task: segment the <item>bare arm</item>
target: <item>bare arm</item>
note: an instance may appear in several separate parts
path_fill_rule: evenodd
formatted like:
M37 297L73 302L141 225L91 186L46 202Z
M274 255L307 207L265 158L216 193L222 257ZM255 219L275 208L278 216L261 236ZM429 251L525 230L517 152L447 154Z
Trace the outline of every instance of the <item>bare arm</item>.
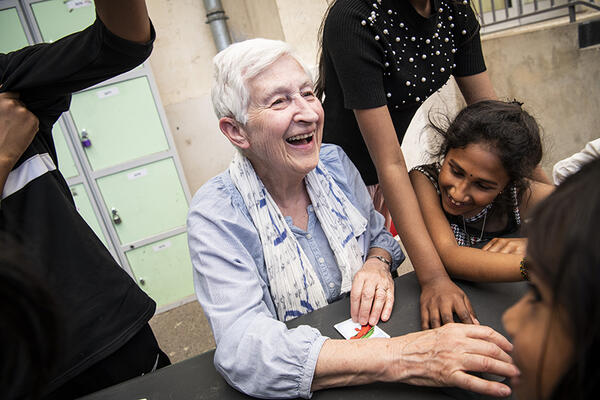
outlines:
M426 176L417 171L412 171L410 176L427 228L435 246L449 274L454 277L474 281L521 281L519 266L523 256L521 255L490 252L479 249L459 246L441 207L439 197L434 187Z
M455 77L460 90L468 106L469 105L484 100L493 100L497 99L496 95L488 75L487 70L478 74L462 77Z
M449 324L440 328L418 332L390 339L346 340L335 340L329 339L323 344L317 361L311 391L334 387L364 384L375 382L402 382L415 385L434 386L456 386L484 394L495 396L506 396L510 394L510 389L502 383L487 381L466 373L466 371L482 371L494 373L504 376L513 376L519 373L507 352L511 351L512 345L503 337L489 327L457 324Z
M38 119L21 104L18 100L18 95L14 93L5 92L0 94L0 194L2 193L9 173L15 164L29 145L38 129Z
M97 14L108 29L113 33L121 38L140 43L144 43L149 41L151 37L150 32L150 25L145 0L95 0Z
M453 321L453 312L455 312L463 322L475 322L473 310L464 292L450 281L425 227L415 195L411 185L403 156L389 112L385 105L377 108L354 111L357 121L371 157L377 170L379 181L383 191L387 206L391 214L398 232L414 266L422 290L421 297L421 315L423 328L440 326L440 322L447 323Z

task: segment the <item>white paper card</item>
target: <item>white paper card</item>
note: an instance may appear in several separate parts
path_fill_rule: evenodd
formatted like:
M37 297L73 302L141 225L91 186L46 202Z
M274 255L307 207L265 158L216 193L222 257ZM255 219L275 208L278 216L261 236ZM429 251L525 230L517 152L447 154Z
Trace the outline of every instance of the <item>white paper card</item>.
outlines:
M353 337L359 333L361 329L361 325L358 323L354 323L351 318L335 325L334 327L345 339L349 339ZM367 333L366 337L361 338L390 338L390 336L377 326L374 326L371 334Z
M99 99L103 99L109 97L114 96L119 94L119 88L115 86L116 87L105 88L96 93Z
M156 252L164 250L172 246L171 241L167 241L165 242L164 242L155 246L153 246L153 250Z
M65 2L65 6L66 5L68 10L70 11L74 9L91 6L93 4L91 0L70 0Z
M129 173L127 176L129 180L133 180L147 175L148 173L147 169L145 168Z

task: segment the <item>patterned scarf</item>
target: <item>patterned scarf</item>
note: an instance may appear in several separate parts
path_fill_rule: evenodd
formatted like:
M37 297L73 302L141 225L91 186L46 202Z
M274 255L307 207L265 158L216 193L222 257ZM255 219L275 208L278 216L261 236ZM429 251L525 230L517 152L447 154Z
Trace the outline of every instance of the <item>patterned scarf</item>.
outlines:
M279 320L286 321L327 305L326 296L312 265L299 244L276 203L266 189L247 158L237 150L229 168L231 178L242 197L261 239L272 298L276 307ZM354 274L363 266L363 254L355 238L366 230L367 221L350 202L334 181L320 160L318 166L307 174L304 181L315 212L332 249L342 276L341 293L350 291Z

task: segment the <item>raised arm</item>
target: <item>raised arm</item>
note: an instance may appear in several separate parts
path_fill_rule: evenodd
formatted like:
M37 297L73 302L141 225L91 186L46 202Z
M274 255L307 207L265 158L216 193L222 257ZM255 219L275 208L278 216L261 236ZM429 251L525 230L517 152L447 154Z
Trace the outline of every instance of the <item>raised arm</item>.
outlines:
M95 0L97 14L108 29L116 35L124 39L139 43L145 43L149 41L151 37L150 32L150 24L145 0Z
M434 187L426 176L417 171L411 171L410 178L413 186L428 230L437 251L450 275L457 278L475 281L516 281L521 280L519 267L523 256L519 255L490 252L479 249L459 246L440 205L439 197Z
M38 129L38 119L18 101L18 95L14 93L5 92L0 94L0 196L3 192L8 175L18 160L29 145Z
M476 321L470 302L462 290L450 281L426 229L408 174L404 159L387 106L377 108L354 111L359 126L370 155L375 165L382 190L396 228L409 255L421 286L421 315L423 328L436 327L443 323L453 322L453 311L463 322L472 323Z

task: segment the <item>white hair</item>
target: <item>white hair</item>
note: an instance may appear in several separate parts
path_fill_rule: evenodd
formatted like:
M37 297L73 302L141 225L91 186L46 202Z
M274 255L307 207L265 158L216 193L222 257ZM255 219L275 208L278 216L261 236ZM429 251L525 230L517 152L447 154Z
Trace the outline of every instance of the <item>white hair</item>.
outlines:
M292 57L297 61L312 80L312 74L305 64L294 52L290 45L282 41L257 38L235 43L218 53L213 59L215 81L211 93L213 107L217 118L230 117L242 124L247 123L247 112L251 95L248 90L246 84L248 80L256 76L282 57L288 55Z

